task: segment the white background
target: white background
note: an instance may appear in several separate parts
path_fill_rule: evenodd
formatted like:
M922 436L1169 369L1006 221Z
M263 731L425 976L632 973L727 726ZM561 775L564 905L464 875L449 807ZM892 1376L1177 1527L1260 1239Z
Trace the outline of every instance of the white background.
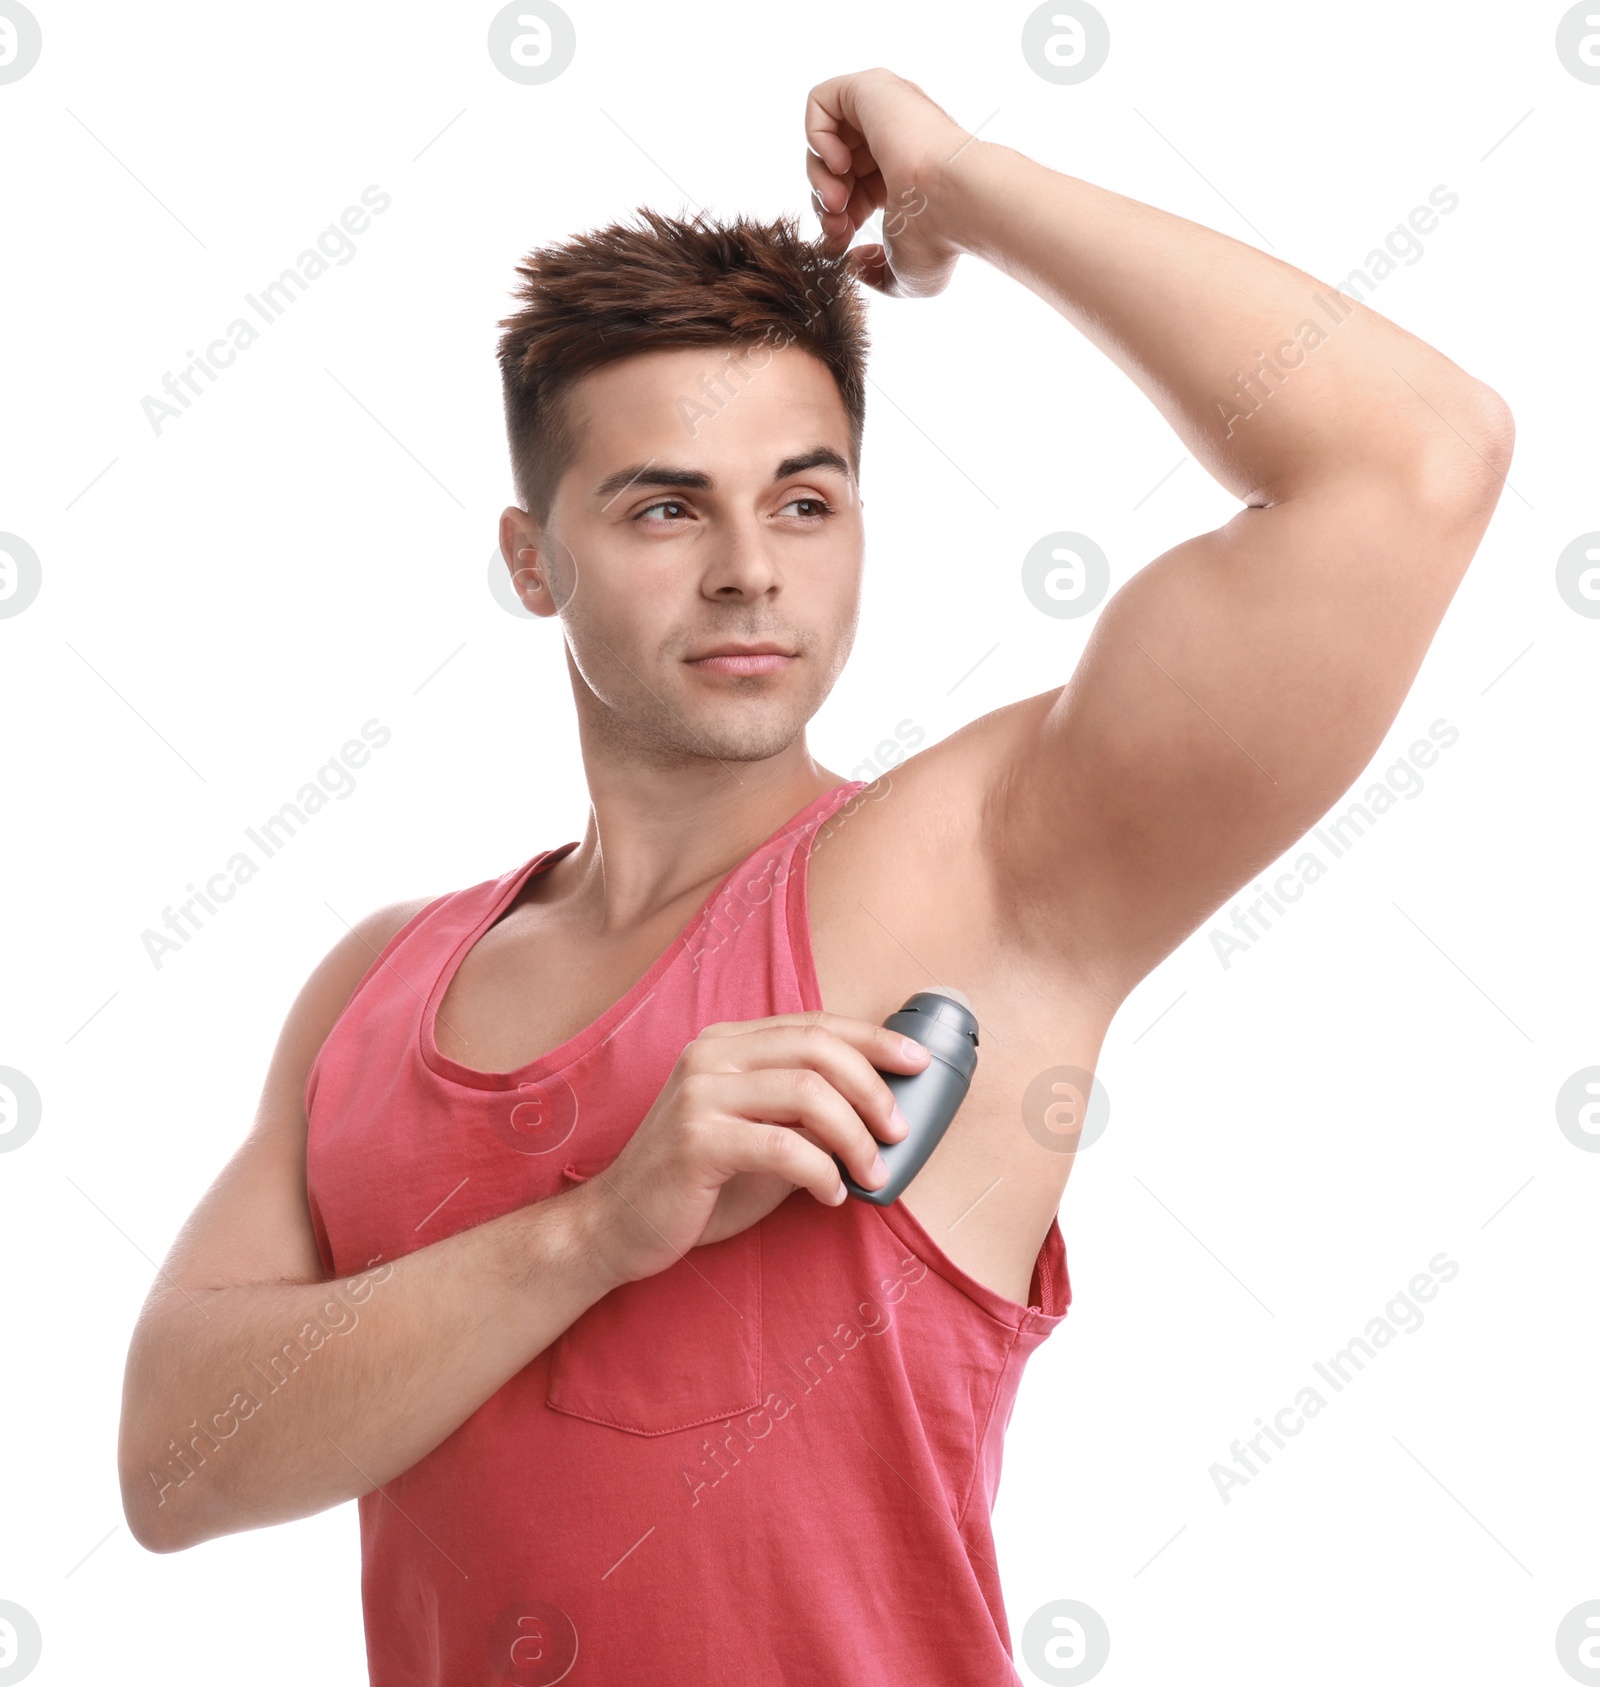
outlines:
M1089 82L1052 86L1022 59L1023 8L814 4L803 9L570 3L578 54L552 84L519 87L489 62L486 6L153 7L38 1L43 57L0 95L4 222L0 522L42 558L38 600L0 625L5 794L0 1051L44 1096L39 1132L1 1162L0 1596L29 1608L45 1633L36 1682L363 1680L355 1507L163 1558L144 1553L121 1524L114 1445L125 1344L153 1266L248 1124L282 1014L346 922L389 900L470 885L582 832L586 799L556 627L507 614L485 584L498 513L511 496L493 340L521 254L636 207L804 215L802 101L816 80L879 63L910 77L985 138L1252 242L1336 284L1442 183L1461 201L1370 301L1503 393L1519 423L1511 486L1371 777L1444 718L1460 740L1266 935L1225 969L1202 930L1142 985L1114 1025L1100 1069L1113 1116L1074 1174L1062 1211L1076 1305L1028 1369L995 1520L1013 1633L1047 1600L1084 1600L1111 1630L1103 1683L1565 1683L1553 1641L1563 1615L1597 1597L1594 1298L1599 1161L1557 1130L1555 1094L1572 1072L1597 1063L1593 728L1600 629L1556 593L1556 555L1599 523L1593 162L1600 94L1557 60L1558 6L1104 2L1112 54ZM1021 287L969 259L936 301L875 301L867 446L868 582L856 655L812 731L819 759L846 775L906 718L937 740L978 714L1066 679L1093 622L1046 618L1022 594L1021 557L1046 532L1083 531L1109 554L1113 583L1234 510L1134 385ZM334 802L159 971L140 939L374 716L393 730L348 799ZM159 436L140 404L374 182L393 198L356 247ZM1225 1505L1209 1472L1443 1250L1461 1269L1398 1341Z

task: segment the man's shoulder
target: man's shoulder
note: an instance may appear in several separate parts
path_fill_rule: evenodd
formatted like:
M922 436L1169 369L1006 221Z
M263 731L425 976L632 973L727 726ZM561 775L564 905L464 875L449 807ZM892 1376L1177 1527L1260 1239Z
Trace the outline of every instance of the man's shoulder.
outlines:
M361 945L376 954L389 945L400 932L425 910L459 892L442 895L413 897L388 903L372 911L350 929L352 936L359 935Z
M425 911L445 898L424 896L386 903L355 921L334 944L307 981L304 994L313 1022L322 1025L325 1035L365 978L402 932Z
M531 860L519 863L497 876L476 881L439 894L406 898L380 905L348 927L345 935L330 953L329 960L342 951L348 960L358 961L365 954L368 965L422 914L453 906L475 914L501 896L513 881L525 875L534 861L562 852L563 845L554 849L541 851Z

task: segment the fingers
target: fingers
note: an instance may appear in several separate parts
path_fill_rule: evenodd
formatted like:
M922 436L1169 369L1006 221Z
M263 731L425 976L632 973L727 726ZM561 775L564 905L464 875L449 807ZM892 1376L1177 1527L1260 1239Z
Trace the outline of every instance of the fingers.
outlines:
M788 1144L775 1149L792 1169L782 1174L831 1202L838 1174L829 1155L836 1154L862 1188L879 1188L886 1177L877 1143L901 1141L908 1128L881 1073L922 1071L931 1057L922 1046L885 1027L845 1017L820 1013L709 1026L683 1053L682 1099L697 1113L733 1114L750 1122L790 1126L803 1145L821 1153L821 1160ZM777 1169L765 1161L758 1169Z
M875 1188L885 1182L888 1174L879 1154L879 1144L863 1121L859 1112L828 1079L812 1068L772 1068L740 1074L729 1080L735 1087L740 1112L746 1119L796 1127L791 1136L804 1132L811 1140L805 1145L828 1159L832 1177L823 1178L828 1189L839 1173L829 1157L836 1154L862 1187ZM785 1156L792 1151L775 1141L769 1144L773 1151Z
M807 152L806 171L819 212L834 216L844 213L849 216L852 226L857 227L886 203L887 191L881 171L867 149L863 147L858 158L843 173L832 171L815 152Z
M850 172L838 173L832 170L816 152L808 151L806 159L806 169L820 213L825 212L836 215L844 210L849 201L853 177Z
M847 249L854 231L847 214L840 212L834 213L823 210L814 198L813 203L822 230L824 249L832 256Z
M776 1177L795 1187L807 1190L824 1206L839 1206L849 1194L836 1164L829 1154L789 1126L771 1122L755 1122L741 1118L723 1120L707 1128L707 1141L720 1175L730 1177L742 1173Z
M880 1072L920 1072L931 1058L925 1047L884 1026L839 1015L821 1012L798 1016L775 1016L764 1020L718 1024L707 1027L685 1051L685 1066L700 1071L750 1071L763 1068L810 1068L828 1080L881 1141L899 1141L906 1129L896 1113L894 1097Z
M827 246L841 251L868 218L886 203L887 191L880 170L868 144L853 100L859 77L841 76L818 85L808 97L805 124L808 147L806 169Z
M863 1188L879 1188L888 1175L878 1154L878 1145L857 1114L832 1085L815 1070L772 1068L688 1080L716 1088L716 1100L706 1111L719 1171L750 1171L777 1174L815 1194L824 1204L838 1204L844 1186L832 1156L836 1154Z
M850 265L858 280L879 292L890 293L894 291L894 277L889 268L885 251L881 244L874 243L850 249L849 258Z
M874 166L870 172L859 174L852 187L844 212L850 221L852 233L863 225L875 211L882 209L887 199L887 192L881 172Z
M829 79L813 88L807 98L805 114L805 132L807 143L834 177L844 177L851 173L853 148L861 143L862 133L853 121L853 112L847 110L850 75Z

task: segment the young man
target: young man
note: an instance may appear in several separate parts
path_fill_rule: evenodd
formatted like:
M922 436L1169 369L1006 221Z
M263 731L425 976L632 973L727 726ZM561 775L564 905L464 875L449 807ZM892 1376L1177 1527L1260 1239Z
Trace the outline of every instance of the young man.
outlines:
M1003 1433L1024 1359L1065 1315L1069 1292L1056 1215L1107 1023L1137 981L1331 807L1380 745L1490 518L1512 450L1507 406L1434 349L1303 273L1230 239L969 137L914 85L875 69L815 87L804 118L822 248L779 226L618 225L532 256L501 350L519 504L501 517L501 547L525 605L561 622L592 806L585 834L470 890L380 910L331 950L288 1014L254 1129L182 1232L140 1323L129 1358L120 1458L130 1527L157 1552L361 1498L367 1627L373 1682L991 1682L1013 1678L989 1525ZM1155 560L1112 597L1069 684L988 715L867 786L812 761L804 730L847 659L859 605L864 332L856 282L902 296L939 292L962 253L983 257L1046 299L1129 372L1243 510ZM929 1057L880 1025L914 990L958 984L973 1001L985 1040L971 1094L927 1166L894 1206L845 1201L837 1160L870 1187L878 1144L903 1134L881 1072L916 1072ZM845 252L866 217L884 208L886 243Z

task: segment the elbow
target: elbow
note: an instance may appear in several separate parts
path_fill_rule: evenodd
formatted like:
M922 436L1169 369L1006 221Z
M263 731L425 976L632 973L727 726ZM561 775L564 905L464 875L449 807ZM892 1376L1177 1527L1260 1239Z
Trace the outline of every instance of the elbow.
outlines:
M119 1473L124 1517L133 1539L148 1552L164 1555L179 1552L197 1543L199 1538L181 1521L173 1490L175 1486L164 1471L132 1468L125 1464Z
M168 1554L182 1551L208 1537L197 1528L194 1499L201 1496L182 1492L196 1473L171 1444L153 1458L141 1456L138 1449L147 1444L137 1422L124 1417L118 1441L118 1473L123 1513L128 1530L139 1545L151 1553Z
M1515 447L1515 423L1511 409L1503 397L1488 385L1477 383L1469 418L1472 430L1468 435L1476 451L1492 474L1496 495L1510 467Z
M202 1462L197 1445L187 1453L176 1441L162 1439L157 1428L167 1409L156 1381L160 1374L159 1348L153 1344L146 1318L142 1318L126 1357L116 1449L117 1470L124 1520L135 1541L147 1551L163 1555L182 1551L207 1537L195 1530L195 1473Z
M171 1527L172 1519L162 1515L160 1508L147 1503L142 1495L137 1499L130 1495L125 1480L123 1490L123 1508L125 1520L130 1533L139 1546L152 1553L165 1555L181 1551L193 1543Z
M1505 486L1515 447L1515 424L1511 409L1500 394L1484 383L1472 381L1457 405L1446 415L1447 427L1435 431L1423 456L1420 473L1426 502L1470 522L1486 523Z

